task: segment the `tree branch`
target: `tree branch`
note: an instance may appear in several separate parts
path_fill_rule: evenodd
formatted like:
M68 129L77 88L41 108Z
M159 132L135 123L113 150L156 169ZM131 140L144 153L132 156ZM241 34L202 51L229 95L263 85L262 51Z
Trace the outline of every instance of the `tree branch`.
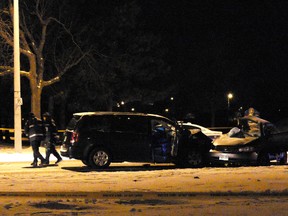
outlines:
M47 81L43 81L42 84L43 87L52 85L53 84L60 81L60 77L62 77L58 75L58 76L55 77Z
M11 74L14 74L14 67L8 66L0 66L0 76L4 76L9 74L13 75ZM30 75L30 72L24 71L20 71L20 75L27 77L31 76Z

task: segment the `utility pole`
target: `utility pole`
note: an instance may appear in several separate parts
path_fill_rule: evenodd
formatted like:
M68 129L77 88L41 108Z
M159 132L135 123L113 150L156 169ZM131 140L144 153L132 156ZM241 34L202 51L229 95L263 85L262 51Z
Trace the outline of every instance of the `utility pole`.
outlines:
M13 18L14 40L14 148L16 152L21 152L22 150L22 130L21 123L22 125L21 116L21 110L22 100L21 95L20 74L20 57L19 26L19 4L18 0L13 0Z

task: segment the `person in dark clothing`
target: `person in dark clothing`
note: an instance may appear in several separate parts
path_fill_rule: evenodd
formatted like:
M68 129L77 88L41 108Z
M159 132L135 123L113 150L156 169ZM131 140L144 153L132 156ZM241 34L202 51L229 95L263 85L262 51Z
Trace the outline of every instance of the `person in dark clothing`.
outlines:
M40 144L44 137L43 131L43 127L41 119L36 118L34 114L32 113L30 113L28 119L25 124L25 128L24 126L26 136L28 136L30 144L32 148L33 152L33 157L34 159L32 163L30 164L34 167L37 167L38 159L38 157L41 161L42 162L38 165L42 167L45 163L45 159L44 158L39 151Z
M62 159L60 155L57 151L55 147L55 145L57 141L58 138L57 129L55 122L52 118L50 114L50 113L47 112L43 114L43 124L45 131L45 138L44 143L46 147L46 153L45 164L49 165L49 160L51 153L57 158L57 161L54 163L57 164L62 161Z

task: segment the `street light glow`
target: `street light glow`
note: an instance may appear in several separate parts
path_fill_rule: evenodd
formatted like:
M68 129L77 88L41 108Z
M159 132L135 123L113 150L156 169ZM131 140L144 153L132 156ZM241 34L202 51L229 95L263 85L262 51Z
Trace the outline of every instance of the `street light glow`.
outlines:
M233 97L233 94L232 93L228 93L227 96L227 103L228 111L230 108L230 101Z
M233 98L233 94L232 93L228 93L227 97L229 98L227 99L232 99Z

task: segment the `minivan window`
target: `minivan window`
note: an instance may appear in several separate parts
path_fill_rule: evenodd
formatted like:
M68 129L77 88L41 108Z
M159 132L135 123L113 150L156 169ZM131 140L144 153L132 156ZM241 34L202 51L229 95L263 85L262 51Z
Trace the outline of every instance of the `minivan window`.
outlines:
M109 117L107 116L84 116L80 122L79 123L78 127L81 132L82 127L85 130L89 129L90 130L94 130L104 132L110 131L110 124Z
M166 132L169 131L175 131L175 127L171 124L170 123L165 121L161 119L153 119L151 123L152 125L152 130L156 130L155 129L160 127L164 129Z
M174 126L170 123L161 119L153 119L151 122L152 134L154 137L154 138L158 139L159 134L160 130L167 140L169 142L172 144L173 143L175 138L176 138L176 130L175 126Z
M148 128L148 121L146 118L139 116L114 116L112 126L112 130L116 132L135 133L142 133L147 134L149 129Z

